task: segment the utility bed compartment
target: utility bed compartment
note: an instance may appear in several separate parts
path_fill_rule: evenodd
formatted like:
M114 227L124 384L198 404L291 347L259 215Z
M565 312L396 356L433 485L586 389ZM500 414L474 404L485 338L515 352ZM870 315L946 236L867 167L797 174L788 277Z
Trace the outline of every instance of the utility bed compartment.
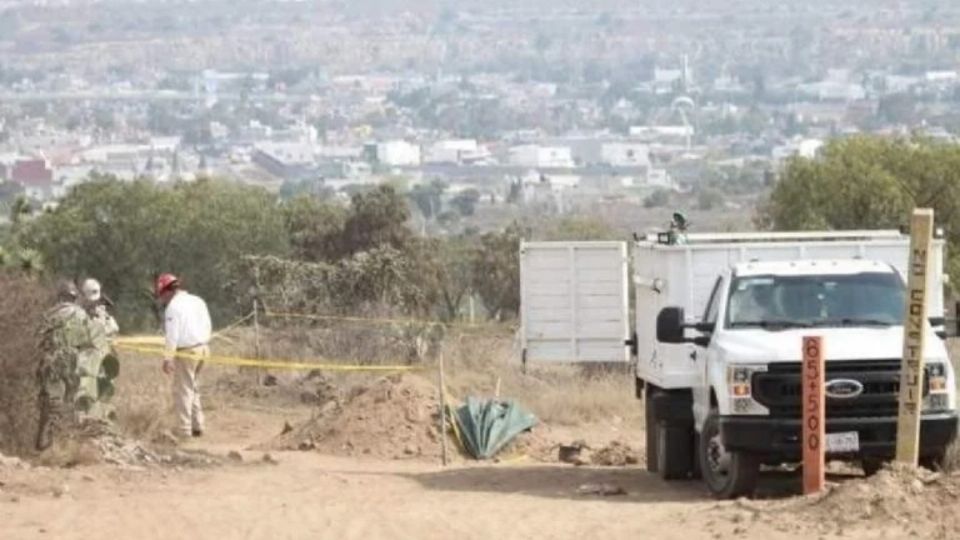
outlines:
M629 362L629 349L624 345L630 334L628 302L628 259L626 242L526 242L521 245L520 256L521 280L521 342L526 360L548 362Z

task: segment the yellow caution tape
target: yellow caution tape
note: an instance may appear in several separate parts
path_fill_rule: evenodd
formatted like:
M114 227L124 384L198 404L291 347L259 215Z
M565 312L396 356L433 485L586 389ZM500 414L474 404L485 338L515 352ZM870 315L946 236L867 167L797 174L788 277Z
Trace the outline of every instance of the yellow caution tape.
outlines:
M119 346L148 346L163 347L165 341L163 336L155 335L136 335L132 336L121 336L113 339L113 344Z
M371 318L329 315L305 314L301 313L265 311L265 313L268 317L291 318L298 318L312 320L337 321L374 323L389 324L406 324L437 325L446 326L450 324L437 321L397 318Z
M127 336L118 336L112 340L115 345L124 346L136 346L145 345L161 347L166 343L162 335L129 335ZM212 339L220 339L230 342L231 340L223 334L237 327L253 317L252 312L216 332L212 335Z
M207 356L195 353L177 352L177 357L201 360L208 363L239 366L311 371L310 370L355 372L396 372L419 371L427 369L421 366L381 365L358 365L300 362L277 359L256 359L230 356L212 355ZM162 348L139 346L122 343L116 343L117 347L126 350L149 354L161 354L165 351Z
M399 324L433 326L441 326L451 328L464 328L482 330L499 330L490 324L470 323L455 323L436 320L404 318L372 318L330 315L322 315L286 312L265 311L267 317L290 318L295 318L311 320L352 322L374 324Z
M221 329L214 333L212 338L229 339L222 335L237 327L253 317L255 312L250 312L250 313Z

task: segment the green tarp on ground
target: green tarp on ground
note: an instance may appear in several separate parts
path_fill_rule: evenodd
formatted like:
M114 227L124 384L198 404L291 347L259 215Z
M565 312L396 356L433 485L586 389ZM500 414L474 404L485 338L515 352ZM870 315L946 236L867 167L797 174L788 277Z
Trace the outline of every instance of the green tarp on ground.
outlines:
M476 459L488 459L494 456L519 434L532 428L537 422L536 417L519 406L515 402L468 397L465 404L457 409L453 415L467 451Z

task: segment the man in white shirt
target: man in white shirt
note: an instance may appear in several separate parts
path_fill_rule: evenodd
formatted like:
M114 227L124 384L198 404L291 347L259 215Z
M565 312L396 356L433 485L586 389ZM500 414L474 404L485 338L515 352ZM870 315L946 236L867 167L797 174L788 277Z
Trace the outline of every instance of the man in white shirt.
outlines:
M165 349L162 370L168 375L173 374L173 398L179 424L179 435L199 437L203 434L204 422L197 377L203 365L203 359L209 355L208 343L211 338L212 326L207 306L204 300L181 289L179 278L171 274L161 274L157 279L155 289L156 296L165 308L164 319Z

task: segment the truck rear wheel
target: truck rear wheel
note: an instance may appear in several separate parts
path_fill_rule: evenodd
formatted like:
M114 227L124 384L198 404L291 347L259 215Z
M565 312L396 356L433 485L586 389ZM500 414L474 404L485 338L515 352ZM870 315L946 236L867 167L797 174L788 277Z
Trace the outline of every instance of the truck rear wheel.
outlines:
M658 432L658 423L655 412L654 398L657 391L656 387L648 384L645 389L644 396L645 420L646 460L646 466L648 471L654 473L658 472L659 459L658 454L659 443L657 438Z
M692 426L684 425L672 425L666 422L661 422L657 427L658 450L657 448L658 463L657 468L660 475L664 480L678 480L690 478L694 471L694 458Z
M718 498L727 499L752 495L759 479L760 463L758 456L747 452L729 451L724 448L720 435L719 424L719 415L716 409L712 409L704 425L699 438L698 455L702 477L713 495Z

